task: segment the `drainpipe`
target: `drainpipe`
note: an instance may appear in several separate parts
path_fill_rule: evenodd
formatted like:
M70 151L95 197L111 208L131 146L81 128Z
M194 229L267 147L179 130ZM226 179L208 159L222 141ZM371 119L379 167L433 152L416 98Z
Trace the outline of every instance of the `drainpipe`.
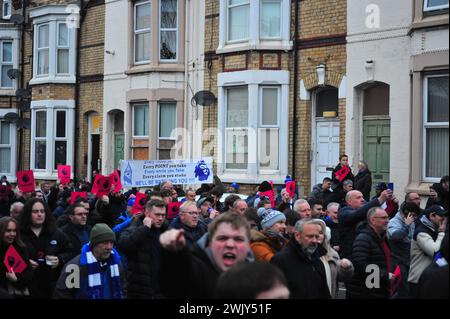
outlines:
M25 20L24 21L20 28L21 32L20 51L19 49L20 55L20 83L18 83L18 88L24 88L24 59L25 51L23 43L24 43L24 36ZM19 134L18 157L18 164L16 170L20 172L23 168L22 159L22 148L23 142L22 144L23 134L23 128L19 128ZM25 19L25 1L21 0L21 13L24 18ZM22 118L24 112L18 109L19 117ZM16 98L16 108L17 106L17 96ZM31 120L31 114L30 117Z
M294 62L294 74L293 79L294 83L293 96L294 94L293 109L293 138L292 153L293 151L292 158L292 179L295 180L296 178L296 171L295 167L296 163L296 153L297 124L298 122L297 111L298 87L298 38L299 6L299 0L295 0L294 29L294 35L293 46L294 50L293 54Z
M80 74L80 54L81 32L81 27L87 10L83 6L83 1L79 0L78 5L80 9L79 14L79 27L77 31L76 50L76 60L75 73L76 71L75 77L76 81L75 86L75 133L73 158L74 168L73 166L74 172L74 177L76 177L77 166L78 148L78 140L76 136L80 131L79 110L80 104L79 106L80 94L80 84L79 80ZM88 2L86 6L90 3Z

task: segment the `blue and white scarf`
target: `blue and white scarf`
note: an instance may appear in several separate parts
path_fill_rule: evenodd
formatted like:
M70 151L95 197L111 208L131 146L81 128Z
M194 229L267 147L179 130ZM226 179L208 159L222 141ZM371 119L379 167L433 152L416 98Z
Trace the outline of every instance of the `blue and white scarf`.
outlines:
M108 285L110 293L112 299L123 299L123 294L120 283L120 276L119 267L121 259L119 254L113 247L110 257L104 262L109 269L110 277L111 277L109 286L107 281L102 283L101 266L93 254L89 242L82 247L80 259L80 266L87 266L88 268L87 294L89 299L103 299L103 286Z

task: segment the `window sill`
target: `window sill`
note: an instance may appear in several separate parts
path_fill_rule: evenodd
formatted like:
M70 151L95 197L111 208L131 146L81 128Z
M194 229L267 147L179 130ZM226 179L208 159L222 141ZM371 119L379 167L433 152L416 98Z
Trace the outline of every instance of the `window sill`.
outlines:
M280 40L275 41L262 41L258 43L249 43L249 42L233 44L227 44L223 46L219 46L216 51L216 54L223 54L227 53L244 51L257 50L273 50L288 51L292 50L293 46L292 41Z
M76 80L75 76L67 76L61 77L63 76L59 76L55 77L40 77L31 79L29 83L31 85L45 84L49 83L64 84L75 84Z
M430 194L429 187L434 183L430 182L421 182L419 183L410 183L405 189L406 192L415 192L419 194L421 196L429 196Z
M408 30L408 35L417 30L441 26L447 26L448 28L449 21L449 17L448 13L442 15L423 17L425 18L416 18L413 22L409 31Z
M15 94L16 88L12 87L10 88L0 88L0 95L15 96Z
M57 175L56 171L55 173L41 172L37 172L34 168L33 173L34 171L34 178L37 179L53 180L57 180Z
M139 65L133 66L125 72L126 75L145 74L145 73L158 72L184 72L184 65L180 65L179 63L168 63L166 64L161 64L157 66L149 65Z

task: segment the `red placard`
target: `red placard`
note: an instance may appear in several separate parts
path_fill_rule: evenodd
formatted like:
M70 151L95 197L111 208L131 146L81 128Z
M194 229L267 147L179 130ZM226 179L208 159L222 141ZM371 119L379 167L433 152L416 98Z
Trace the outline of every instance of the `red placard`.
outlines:
M136 195L135 202L132 212L133 215L143 212L145 210L145 206L147 201L147 195L142 193L137 193Z
M260 199L261 198L265 196L269 198L271 203L271 207L274 208L275 206L275 200L274 191L272 190L271 190L264 192L260 192L259 195Z
M71 205L73 205L75 201L79 198L83 198L87 199L88 198L87 196L87 192L71 192Z
M69 165L58 165L57 168L58 174L58 178L61 182L61 184L68 184L70 181L71 170L71 166Z
M111 179L109 176L105 176L98 174L97 174L94 181L91 192L96 195L97 199L98 198L104 195L108 195L110 191L112 184Z
M290 181L286 183L286 189L289 194L291 198L295 198L296 182L294 181Z
M35 189L34 174L32 170L26 170L28 171L23 171L17 172L17 180L19 189L23 192L26 193L30 192L31 193L35 191Z
M116 170L111 174L110 173L109 177L111 180L112 185L116 187L114 187L114 192L116 193L120 191L122 188L121 179L120 181L120 176L117 170Z
M180 208L183 203L181 202L172 202L168 204L167 218L169 219L173 219L177 217L179 213Z
M6 252L4 259L4 263L8 271L14 270L15 273L21 273L27 268L27 264L26 263L14 247L15 246L11 245L10 246Z
M342 182L349 173L350 172L350 168L348 166L344 165L342 168L335 173L336 178L341 182Z

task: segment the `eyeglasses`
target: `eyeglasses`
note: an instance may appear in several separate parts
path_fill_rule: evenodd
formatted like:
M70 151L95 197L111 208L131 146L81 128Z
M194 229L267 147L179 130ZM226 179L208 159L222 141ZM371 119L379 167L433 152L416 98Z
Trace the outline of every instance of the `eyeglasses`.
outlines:
M45 209L32 209L32 213L44 213L45 214L46 213Z
M372 218L384 219L382 220L387 220L390 218L387 216L382 217L380 216L375 216Z
M188 212L183 212L186 213L192 216L196 215L200 215L199 214L198 212L190 212L186 211Z

